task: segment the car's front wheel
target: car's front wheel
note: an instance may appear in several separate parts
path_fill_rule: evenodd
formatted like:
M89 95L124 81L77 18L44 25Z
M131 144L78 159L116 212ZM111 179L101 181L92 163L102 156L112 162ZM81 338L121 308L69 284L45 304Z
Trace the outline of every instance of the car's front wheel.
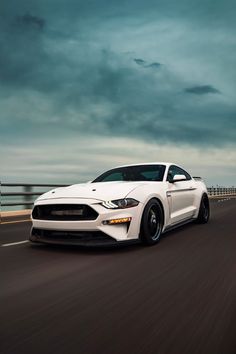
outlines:
M163 221L164 217L162 208L159 201L153 197L146 205L144 209L141 222L140 233L140 238L143 243L148 245L152 245L157 243L160 239L161 234L163 226Z
M203 194L201 201L198 215L197 222L200 223L207 223L209 219L210 213L210 208L208 196L205 194L204 196Z

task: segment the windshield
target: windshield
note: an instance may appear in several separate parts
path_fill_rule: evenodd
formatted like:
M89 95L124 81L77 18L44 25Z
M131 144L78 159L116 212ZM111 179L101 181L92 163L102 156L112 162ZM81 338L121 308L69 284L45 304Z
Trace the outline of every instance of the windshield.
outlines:
M165 170L165 166L163 165L138 165L136 166L132 166L116 168L108 171L104 173L95 179L92 183L98 182L121 181L162 181L163 179L164 174Z

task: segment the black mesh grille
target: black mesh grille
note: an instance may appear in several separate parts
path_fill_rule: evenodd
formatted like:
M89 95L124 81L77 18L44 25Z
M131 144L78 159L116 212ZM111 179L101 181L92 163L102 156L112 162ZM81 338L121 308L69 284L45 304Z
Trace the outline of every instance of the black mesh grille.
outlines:
M32 215L33 219L48 220L74 221L83 220L94 220L98 217L98 213L88 205L76 204L55 204L53 205L39 205L34 207Z
M56 243L61 241L65 243L82 244L113 244L118 242L101 231L67 231L53 230L49 230L33 228L31 232L31 236L35 237L37 241L51 241Z

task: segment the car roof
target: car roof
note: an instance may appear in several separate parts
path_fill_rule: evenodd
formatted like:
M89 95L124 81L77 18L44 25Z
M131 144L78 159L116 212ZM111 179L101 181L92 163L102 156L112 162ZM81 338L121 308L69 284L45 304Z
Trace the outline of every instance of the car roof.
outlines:
M163 165L167 166L167 167L171 165L175 165L178 166L177 164L170 162L148 162L143 163L140 163L130 164L113 167L115 168L119 168L126 167L135 166L150 165Z

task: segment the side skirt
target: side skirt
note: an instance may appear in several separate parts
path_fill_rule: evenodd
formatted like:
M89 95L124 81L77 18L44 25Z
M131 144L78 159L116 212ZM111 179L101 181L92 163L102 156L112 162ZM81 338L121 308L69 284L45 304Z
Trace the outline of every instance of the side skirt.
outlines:
M197 219L193 218L191 218L180 222L176 224L167 226L165 229L162 233L162 234L166 234L165 233L173 230L179 227L183 226L187 224L195 221Z

